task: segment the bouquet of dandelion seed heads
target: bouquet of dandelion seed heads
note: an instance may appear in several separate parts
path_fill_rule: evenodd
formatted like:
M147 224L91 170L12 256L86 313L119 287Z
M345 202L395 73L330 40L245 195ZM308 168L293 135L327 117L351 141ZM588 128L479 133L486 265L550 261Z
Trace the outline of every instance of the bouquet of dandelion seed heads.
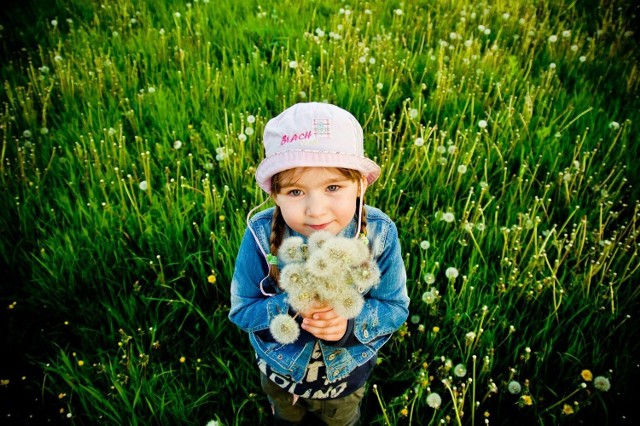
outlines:
M308 244L304 244L302 237L290 237L283 240L279 250L279 259L285 264L280 275L280 287L287 293L290 306L297 312L308 310L315 301L329 305L341 316L348 319L356 317L364 305L364 293L380 282L380 271L369 251L366 238L350 238L335 236L323 230L312 234L308 239ZM295 318L285 314L279 314L274 317L270 325L270 331L275 340L283 344L293 343L298 338L300 330Z

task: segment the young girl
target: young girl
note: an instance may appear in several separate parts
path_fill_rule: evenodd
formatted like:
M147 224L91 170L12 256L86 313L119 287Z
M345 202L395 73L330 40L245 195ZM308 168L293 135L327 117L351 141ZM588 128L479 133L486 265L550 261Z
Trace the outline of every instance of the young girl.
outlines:
M340 426L357 424L360 417L360 402L364 394L365 383L375 364L378 351L407 318L409 301L406 286L406 275L395 225L381 210L364 205L364 191L380 175L380 168L372 161L364 157L362 128L352 114L336 106L323 103L301 103L292 106L268 122L264 131L265 158L256 171L257 184L270 195L276 206L257 214L250 219L238 253L232 282L230 320L249 334L261 375L261 384L271 404L276 424L307 424L311 417L319 418L324 424ZM366 238L372 257L380 270L380 282L366 293L364 307L354 319L343 318L328 304L314 302L308 310L296 313L289 305L286 293L279 288L279 271L283 266L276 258L282 240L293 235L305 239L320 229L342 237ZM270 322L277 314L288 313L297 319L301 329L298 339L288 344L278 343L270 333Z

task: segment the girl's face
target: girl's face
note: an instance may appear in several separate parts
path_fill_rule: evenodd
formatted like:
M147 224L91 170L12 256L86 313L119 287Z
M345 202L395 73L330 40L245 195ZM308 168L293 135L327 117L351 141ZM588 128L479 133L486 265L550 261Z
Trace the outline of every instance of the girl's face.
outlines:
M307 237L315 231L324 230L336 235L350 223L354 216L356 209L356 202L359 195L359 181L348 176L336 168L308 167L288 170L278 178L277 193L273 194L274 201L279 207L284 220L291 229Z

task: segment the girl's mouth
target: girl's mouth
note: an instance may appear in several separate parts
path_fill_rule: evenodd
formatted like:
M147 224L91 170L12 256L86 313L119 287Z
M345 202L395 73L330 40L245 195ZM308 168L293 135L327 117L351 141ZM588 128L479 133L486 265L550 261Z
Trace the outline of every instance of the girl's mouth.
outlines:
M329 224L330 223L324 223L326 224L314 225L308 225L311 229L316 230L316 231L325 229Z

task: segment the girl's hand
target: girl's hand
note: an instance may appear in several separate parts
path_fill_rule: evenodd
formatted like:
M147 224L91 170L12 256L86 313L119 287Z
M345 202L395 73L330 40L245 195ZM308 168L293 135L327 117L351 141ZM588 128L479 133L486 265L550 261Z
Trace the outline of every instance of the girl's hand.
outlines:
M345 334L347 327L347 319L343 318L336 313L331 306L326 305L319 302L315 302L309 310L300 313L303 319L301 328L318 338L328 341L339 341Z

